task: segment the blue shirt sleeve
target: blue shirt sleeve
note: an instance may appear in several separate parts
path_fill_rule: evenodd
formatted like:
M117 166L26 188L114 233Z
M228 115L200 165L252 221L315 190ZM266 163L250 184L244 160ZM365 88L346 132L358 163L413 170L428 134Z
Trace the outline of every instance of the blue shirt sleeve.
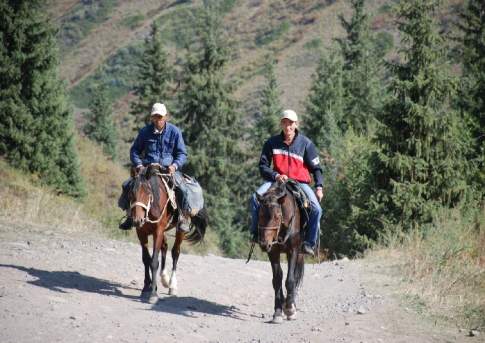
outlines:
M173 159L174 159L173 163L177 165L177 169L180 169L185 163L187 159L187 152L186 148L181 131L177 129L176 134L174 148L173 155Z
M130 149L130 159L134 167L144 164L142 163L141 154L143 153L144 143L144 138L143 129L139 131L138 135L132 145Z

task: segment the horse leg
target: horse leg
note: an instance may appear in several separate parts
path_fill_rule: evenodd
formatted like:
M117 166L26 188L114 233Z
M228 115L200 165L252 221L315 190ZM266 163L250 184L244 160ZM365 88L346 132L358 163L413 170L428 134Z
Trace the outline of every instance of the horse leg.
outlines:
M167 241L165 236L163 242L161 249L161 272L160 274L161 278L161 282L163 286L163 287L168 288L169 286L169 278L168 271L166 267L166 258L168 247Z
M297 261L298 253L297 249L293 248L287 255L288 261L288 272L285 284L287 292L286 305L285 303L284 312L288 320L292 320L296 319L296 307L295 305L296 289L295 270Z
M144 282L144 286L142 290L142 296L147 293L150 289L151 284L150 269L151 258L149 253L148 246L148 237L149 236L141 234L137 229L137 234L141 245L142 251L142 260L144 265L145 273Z
M280 252L276 249L273 248L268 254L269 259L271 264L273 276L272 282L275 294L275 303L274 307L275 311L273 317L272 323L283 323L282 310L284 300L284 296L282 286L283 272L280 263Z
M177 264L180 253L180 247L183 240L185 236L185 232L181 231L177 231L175 241L171 251L173 263L172 272L172 274L170 278L169 289L169 294L172 295L176 295L177 293L177 281L176 276Z
M153 301L157 299L157 279L156 277L159 265L159 254L163 243L164 235L159 233L154 233L153 251L151 265L152 279L151 288L150 301Z

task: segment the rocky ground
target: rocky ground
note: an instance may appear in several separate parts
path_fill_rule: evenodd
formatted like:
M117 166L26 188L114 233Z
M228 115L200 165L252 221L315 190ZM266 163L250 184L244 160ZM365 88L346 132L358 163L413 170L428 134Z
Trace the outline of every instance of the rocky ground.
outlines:
M455 328L437 326L402 305L394 293L397 278L390 276L388 269L367 261L337 261L307 265L304 281L297 300L298 319L280 324L271 324L274 297L271 282L271 270L268 261L251 261L248 265L242 260L210 256L180 255L178 275L178 296L169 296L167 290L159 287L159 300L152 304L141 300L140 293L143 283L143 269L140 249L136 244L111 240L90 234L0 222L0 341L5 342L265 342L479 342L484 337L469 337Z

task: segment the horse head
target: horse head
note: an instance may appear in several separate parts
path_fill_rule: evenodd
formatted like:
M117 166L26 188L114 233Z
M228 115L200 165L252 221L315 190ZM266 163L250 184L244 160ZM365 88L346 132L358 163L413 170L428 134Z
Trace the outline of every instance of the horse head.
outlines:
M161 184L159 176L160 172L160 166L156 165L151 165L136 172L134 176L134 184L129 195L130 203L131 213L135 227L140 227L147 222L153 222L149 217L149 216L157 218L161 216L161 208L160 206L161 194L160 190Z
M276 183L263 195L256 194L260 207L258 222L259 238L259 243L263 251L269 252L274 244L278 242L281 227L284 226L284 218L283 209L286 196L287 198L286 184Z

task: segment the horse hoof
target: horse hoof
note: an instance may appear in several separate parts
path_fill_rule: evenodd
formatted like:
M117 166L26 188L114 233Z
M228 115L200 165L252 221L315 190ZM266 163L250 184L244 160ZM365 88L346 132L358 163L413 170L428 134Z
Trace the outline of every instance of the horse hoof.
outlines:
M283 317L280 315L274 315L272 320L271 323L275 324L279 324L283 323Z
M158 295L154 294L156 295L151 294L148 299L148 303L153 304L157 303L158 299L159 299Z
M290 315L287 315L287 320L295 320L297 319L297 315L296 312Z
M169 295L171 295L176 296L177 294L177 289L175 288L169 288Z
M283 309L284 313L288 318L294 315L296 315L296 306L293 304L292 304L288 307L286 307Z

